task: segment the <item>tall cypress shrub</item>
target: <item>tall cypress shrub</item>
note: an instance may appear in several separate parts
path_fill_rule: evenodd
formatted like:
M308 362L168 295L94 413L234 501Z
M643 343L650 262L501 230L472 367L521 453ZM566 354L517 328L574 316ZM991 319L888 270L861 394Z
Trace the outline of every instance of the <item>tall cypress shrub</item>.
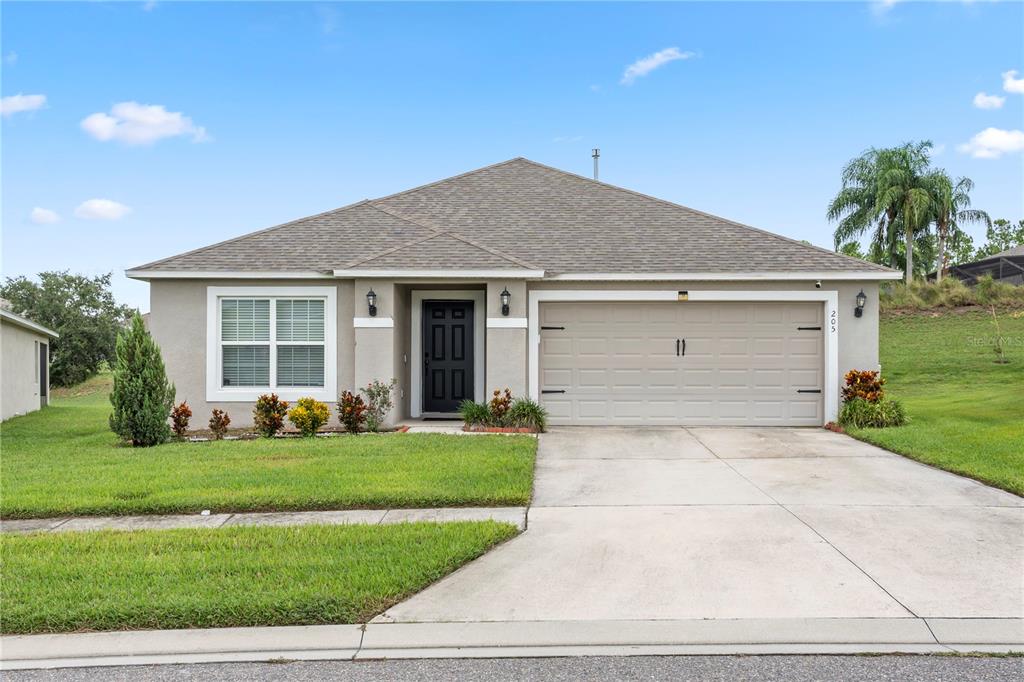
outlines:
M150 446L165 442L170 436L168 418L173 406L175 391L174 385L168 382L159 348L145 328L141 316L136 313L129 327L119 333L116 344L116 359L113 371L113 388L110 398L113 410L110 420L110 428L123 439L131 442L133 446Z

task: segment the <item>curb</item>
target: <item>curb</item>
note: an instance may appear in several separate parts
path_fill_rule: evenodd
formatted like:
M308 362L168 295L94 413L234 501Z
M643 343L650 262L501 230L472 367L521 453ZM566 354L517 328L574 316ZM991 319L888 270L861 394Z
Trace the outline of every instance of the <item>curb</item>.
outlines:
M367 625L294 626L7 636L0 638L0 670L213 662L253 662L275 660L366 660L370 659L678 655L927 653L1004 653L1024 651L1024 618L926 619L900 618L715 619L707 620L486 622L482 623L371 623Z

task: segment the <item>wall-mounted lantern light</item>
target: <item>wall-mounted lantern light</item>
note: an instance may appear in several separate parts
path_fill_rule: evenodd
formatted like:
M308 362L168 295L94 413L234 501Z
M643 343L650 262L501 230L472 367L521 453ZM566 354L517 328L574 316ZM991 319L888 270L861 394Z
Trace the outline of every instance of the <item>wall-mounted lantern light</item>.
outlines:
M501 312L503 316L508 316L510 311L510 305L511 295L506 286L500 294L501 308Z
M371 287L366 296L368 307L369 316L374 318L377 314L377 305L376 307L377 296Z
M862 290L857 294L856 298L855 317L861 317L866 303L867 298L863 290Z

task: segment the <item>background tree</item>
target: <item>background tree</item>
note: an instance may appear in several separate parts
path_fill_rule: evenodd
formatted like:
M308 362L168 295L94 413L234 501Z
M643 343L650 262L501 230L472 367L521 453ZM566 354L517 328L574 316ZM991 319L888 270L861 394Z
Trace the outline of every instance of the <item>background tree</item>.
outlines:
M962 223L980 222L991 228L991 220L985 211L970 208L971 204L970 193L975 185L969 178L961 177L954 182L944 170L940 169L929 173L925 181L932 198L932 219L936 225L937 242L935 267L936 271L936 281L941 281L944 269L949 265L947 258L947 240L954 238L961 239L964 235L961 228Z
M975 255L975 260L980 260L1019 245L1024 245L1024 220L1018 220L1015 224L1005 219L996 219L986 230L987 243L978 249Z
M0 296L10 301L15 312L55 331L61 336L50 344L51 380L55 386L68 386L81 382L97 372L102 364L113 360L117 335L133 312L129 307L117 304L110 291L111 277L110 273L91 278L64 272L40 272L38 284L24 277L8 278L0 288Z
M929 166L930 141L903 144L898 147L881 149L873 148L847 163L842 172L842 187L827 209L828 218L839 223L834 234L836 246L846 243L872 230L869 255L894 266L901 241L905 255L906 280L910 281L913 274L913 248L916 237L929 228L931 200L924 178Z
M150 446L165 442L170 436L169 416L173 407L176 389L167 379L164 365L159 349L144 326L141 316L136 313L129 327L117 336L115 358L113 369L113 388L110 396L113 412L109 420L111 429L134 446Z
M841 245L836 248L837 253L838 253L863 260L868 260L868 256L862 250L860 242L856 240L853 240Z

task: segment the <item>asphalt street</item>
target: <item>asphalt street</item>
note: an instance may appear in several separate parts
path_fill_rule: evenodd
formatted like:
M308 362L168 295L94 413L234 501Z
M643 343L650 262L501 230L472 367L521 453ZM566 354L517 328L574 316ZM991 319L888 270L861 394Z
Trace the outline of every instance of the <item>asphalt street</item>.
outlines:
M1024 657L965 657L951 656L879 656L719 656L605 657L510 659L433 659L359 662L339 661L207 664L67 669L8 672L2 678L8 682L82 682L100 680L112 682L141 680L154 682L279 680L287 682L299 682L328 679L353 682L391 680L399 682L482 680L537 680L554 681L601 680L643 681L659 680L688 681L782 681L860 680L906 682L923 681L1019 682L1024 676Z

